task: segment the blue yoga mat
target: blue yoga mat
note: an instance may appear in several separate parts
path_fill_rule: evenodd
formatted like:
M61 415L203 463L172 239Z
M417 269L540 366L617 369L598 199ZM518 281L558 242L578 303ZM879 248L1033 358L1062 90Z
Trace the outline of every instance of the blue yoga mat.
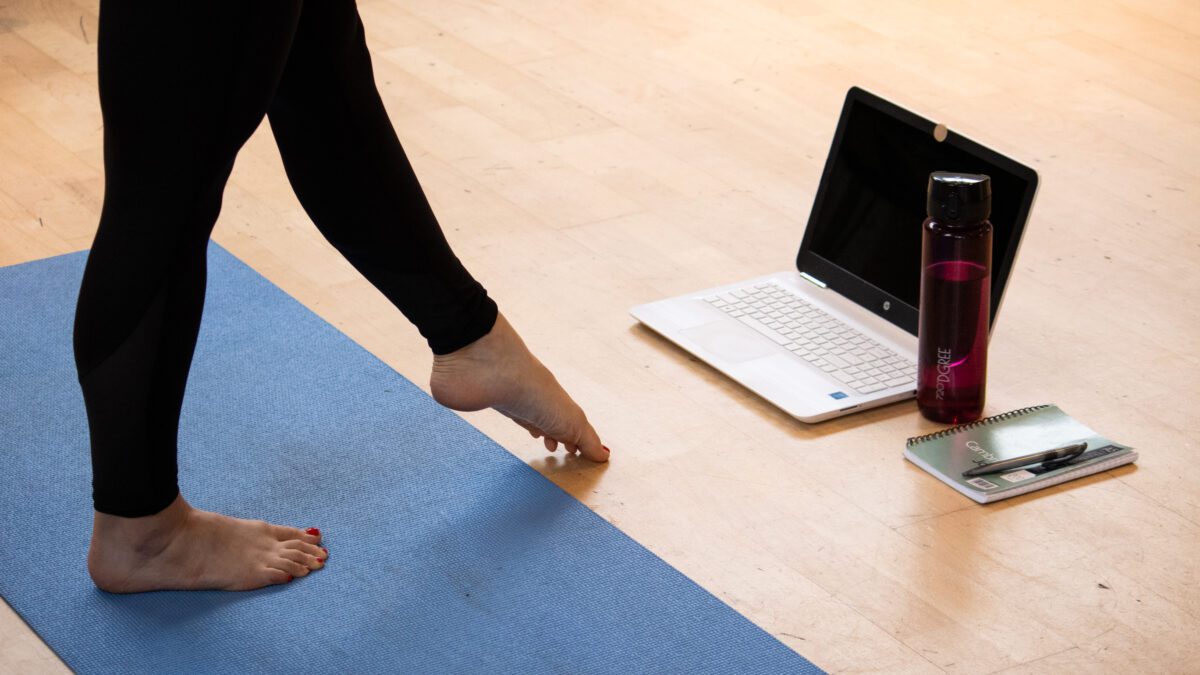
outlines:
M117 596L96 589L85 572L92 516L86 418L72 360L70 331L85 252L0 269L0 593L69 666L80 673L285 672L690 673L821 672L814 666L663 562L215 244L211 246L208 302L181 420L180 473L182 491L199 508L304 527L319 525L331 554L328 567L291 583L250 592L162 592Z

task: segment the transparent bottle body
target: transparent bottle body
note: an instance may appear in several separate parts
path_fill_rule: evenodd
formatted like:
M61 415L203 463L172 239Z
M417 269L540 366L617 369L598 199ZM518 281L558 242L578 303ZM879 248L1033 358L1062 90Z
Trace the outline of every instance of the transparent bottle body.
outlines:
M918 340L918 376L917 397L919 410L928 419L949 424L960 424L978 419L982 414L985 401L990 300L992 227L989 221L953 226L930 218L923 222L922 269Z

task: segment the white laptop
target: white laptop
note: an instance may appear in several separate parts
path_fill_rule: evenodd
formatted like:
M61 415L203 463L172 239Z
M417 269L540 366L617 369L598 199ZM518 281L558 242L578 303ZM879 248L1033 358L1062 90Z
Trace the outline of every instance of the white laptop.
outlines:
M631 312L639 321L801 421L814 422L915 397L922 224L926 214L926 190L929 173L939 170L989 174L993 190L992 327L1037 190L1038 175L1030 168L857 87L848 91L794 269L633 307Z

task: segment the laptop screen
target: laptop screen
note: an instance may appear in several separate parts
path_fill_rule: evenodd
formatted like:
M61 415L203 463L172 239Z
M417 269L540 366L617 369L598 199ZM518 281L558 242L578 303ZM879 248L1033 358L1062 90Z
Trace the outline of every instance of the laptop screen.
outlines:
M816 277L915 334L920 281L921 225L926 216L925 197L929 173L939 170L987 174L992 180L993 267L992 306L994 319L1037 182L1033 171L951 132L940 142L933 133L935 124L858 89L850 90L805 235L799 265L805 272L805 252L821 271ZM898 301L907 307L892 306Z

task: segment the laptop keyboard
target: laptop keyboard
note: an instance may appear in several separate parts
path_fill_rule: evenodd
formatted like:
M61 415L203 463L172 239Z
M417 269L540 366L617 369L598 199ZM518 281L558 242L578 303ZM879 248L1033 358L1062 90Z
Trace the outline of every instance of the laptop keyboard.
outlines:
M704 301L767 337L860 394L868 394L892 387L915 384L916 364L875 341L775 283L763 283L704 297Z

